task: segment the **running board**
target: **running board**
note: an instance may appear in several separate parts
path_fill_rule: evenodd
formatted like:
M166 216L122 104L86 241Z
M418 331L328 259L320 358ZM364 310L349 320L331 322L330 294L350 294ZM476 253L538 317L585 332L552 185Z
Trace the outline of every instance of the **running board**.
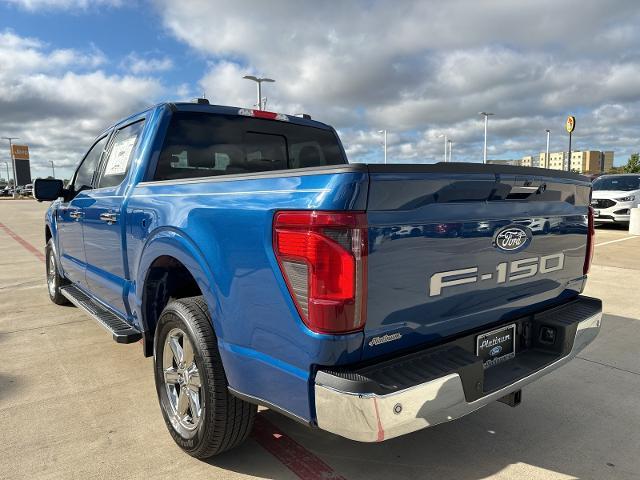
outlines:
M111 333L114 341L126 344L136 342L142 338L141 332L129 324L121 317L94 300L74 285L65 286L60 289L61 293L74 305L84 310L95 320L109 332Z

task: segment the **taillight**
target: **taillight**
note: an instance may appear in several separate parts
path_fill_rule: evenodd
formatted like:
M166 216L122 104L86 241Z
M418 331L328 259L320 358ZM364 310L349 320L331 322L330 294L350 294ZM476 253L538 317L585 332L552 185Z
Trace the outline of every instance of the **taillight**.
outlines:
M584 264L583 269L583 275L587 275L590 269L594 251L595 230L594 223L594 209L589 206L588 209L588 230L587 237L586 252Z
M361 212L293 211L281 211L274 214L274 250L289 291L305 324L314 332L338 334L362 329L366 320L366 271L367 241L366 214Z

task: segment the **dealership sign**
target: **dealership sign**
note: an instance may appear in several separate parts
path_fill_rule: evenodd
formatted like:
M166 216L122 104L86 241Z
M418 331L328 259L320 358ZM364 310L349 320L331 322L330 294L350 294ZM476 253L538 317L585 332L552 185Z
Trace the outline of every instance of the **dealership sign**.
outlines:
M19 145L13 144L12 147L12 154L14 159L19 160L29 160L29 150L27 145Z

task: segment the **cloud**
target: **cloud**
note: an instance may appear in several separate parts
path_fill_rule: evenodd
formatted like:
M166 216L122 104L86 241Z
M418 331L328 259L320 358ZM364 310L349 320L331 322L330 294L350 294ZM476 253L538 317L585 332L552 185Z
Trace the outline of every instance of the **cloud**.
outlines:
M114 7L120 7L125 3L121 0L3 0L5 3L12 4L29 11L54 10L86 10L93 8L105 6Z
M379 159L379 147L367 141L362 132L385 128L399 135L389 142L390 157L398 161L431 161L440 157L443 148L435 133L448 132L454 140L454 158L476 162L482 155L483 125L477 111L490 110L497 114L490 121L490 155L504 158L537 152L544 148L544 128L553 129L552 149L567 148L560 131L568 113L579 115L574 141L585 148L617 148L619 157L638 147L636 139L622 147L601 121L605 105L619 105L634 122L620 125L621 138L632 139L640 124L634 115L640 108L640 74L639 37L640 12L635 1L601 2L594 0L556 2L548 0L519 1L517 8L507 2L489 2L478 8L465 1L433 2L426 1L374 2L365 0L339 3L275 0L267 2L193 0L187 4L165 0L155 0L166 29L211 62L200 83L219 103L246 106L256 103L254 87L240 78L247 73L271 76L278 82L265 86L264 94L269 97L270 108L306 112L339 128L351 160ZM610 107L607 113L614 116L620 111ZM216 18L216 28L211 28L210 18Z
M0 63L2 67L0 75L7 78L35 72L57 72L64 71L69 67L90 69L98 67L106 62L105 55L99 50L94 47L88 51L82 51L71 49L50 49L46 44L35 38L21 37L10 31L6 30L0 32Z
M165 56L158 58L148 58L142 57L135 52L131 52L123 61L121 64L122 68L134 74L144 74L160 72L164 72L172 69L174 65L172 59Z
M68 177L99 132L122 117L144 108L165 94L165 88L161 82L155 79L133 75L117 75L107 73L101 69L106 62L104 54L94 48L87 51L51 48L39 39L22 37L12 32L0 32L0 64L4 66L0 71L0 131L6 136L17 136L30 147L34 175L48 175L50 171L49 161L53 159L58 174ZM2 157L6 149L1 147Z

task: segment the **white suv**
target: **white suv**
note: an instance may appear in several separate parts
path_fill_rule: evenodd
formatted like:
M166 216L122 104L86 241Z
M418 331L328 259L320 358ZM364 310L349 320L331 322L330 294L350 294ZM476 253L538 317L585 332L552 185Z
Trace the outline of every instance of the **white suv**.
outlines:
M630 216L630 209L640 206L640 174L620 174L616 175L602 175L593 182L593 192L591 205L594 209L595 223L625 223L629 222Z

